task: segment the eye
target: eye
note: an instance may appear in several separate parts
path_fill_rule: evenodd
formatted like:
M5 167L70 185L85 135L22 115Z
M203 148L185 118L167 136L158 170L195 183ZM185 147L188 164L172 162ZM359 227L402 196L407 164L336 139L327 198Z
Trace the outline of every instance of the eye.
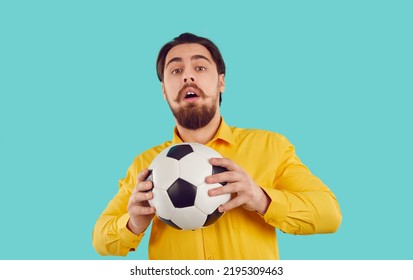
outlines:
M206 69L206 67L202 66L199 66L195 67L195 70L198 71L205 71Z
M176 68L177 69L172 69L171 72L171 74L178 74L182 73L182 69Z

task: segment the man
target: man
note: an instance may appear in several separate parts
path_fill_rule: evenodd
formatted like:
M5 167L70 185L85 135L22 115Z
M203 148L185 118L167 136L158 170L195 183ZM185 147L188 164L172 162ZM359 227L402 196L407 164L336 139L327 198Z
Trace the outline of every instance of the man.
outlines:
M334 194L304 166L295 154L294 146L282 135L267 131L236 128L227 125L220 114L221 95L225 88L225 65L219 50L210 40L188 33L184 33L165 45L160 51L157 61L157 73L161 83L163 96L170 106L176 121L173 139L146 151L137 157L127 171L126 177L119 182L120 189L99 218L94 228L93 243L96 250L103 255L125 255L136 249L151 221L153 221L149 244L149 259L279 259L275 227L286 233L299 234L330 233L337 230L341 222L341 213ZM224 158L211 158L211 165L225 167L228 171L204 178L207 183L228 182L225 186L209 190L210 197L229 192L232 196L230 201L219 207L220 212L227 211L217 222L208 227L191 231L177 230L161 222L155 215L155 209L149 206L148 201L153 198L152 183L144 180L148 175L147 168L156 155L167 147L182 142L195 142L207 145L220 153Z

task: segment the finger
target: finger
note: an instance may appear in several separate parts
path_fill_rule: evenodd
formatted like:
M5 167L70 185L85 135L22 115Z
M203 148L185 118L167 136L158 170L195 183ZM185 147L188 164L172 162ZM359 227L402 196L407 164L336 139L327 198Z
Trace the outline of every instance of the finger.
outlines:
M139 204L143 202L147 202L149 200L153 199L153 193L151 192L139 192L133 196L132 195L130 200L132 202L130 203Z
M153 196L152 192L148 193L138 193L137 195L133 196L130 197L127 208L129 213L133 213L132 212L136 215L145 215L150 214L155 212L155 208L149 204L148 200L153 198ZM144 208L149 208L147 209Z
M241 180L242 178L241 174L239 172L235 171L228 171L220 173L219 173L212 175L206 177L205 179L206 183L210 184L217 183L221 183L225 182L227 183L232 182L236 182Z
M138 175L137 180L138 178L138 183L139 183L145 180L149 174L149 170L146 168L142 170Z
M148 192L152 189L150 188L149 188L146 182L142 182L140 183L132 190L131 197L134 196L139 193L146 192Z
M135 194L131 195L129 199L129 203L131 204L144 205L142 204L149 205L147 201L153 199L154 196L152 191L148 191L146 192L136 192Z
M137 192L146 192L151 190L153 186L153 185L151 181L144 181L137 184L137 185L134 191Z
M219 187L210 189L208 192L208 195L213 196L221 195L224 194L230 194L240 192L242 187L240 183L232 183L224 186Z
M233 209L238 207L244 204L245 202L242 196L236 196L228 202L222 205L218 208L218 211L222 213Z

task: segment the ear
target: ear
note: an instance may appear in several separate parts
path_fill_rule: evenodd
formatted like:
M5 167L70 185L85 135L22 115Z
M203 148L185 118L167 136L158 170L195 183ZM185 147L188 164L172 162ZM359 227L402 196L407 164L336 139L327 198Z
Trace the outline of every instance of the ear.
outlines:
M164 99L166 100L166 94L165 87L163 82L161 82L162 94Z
M221 93L223 93L225 89L225 78L224 74L220 74L219 77L219 89Z

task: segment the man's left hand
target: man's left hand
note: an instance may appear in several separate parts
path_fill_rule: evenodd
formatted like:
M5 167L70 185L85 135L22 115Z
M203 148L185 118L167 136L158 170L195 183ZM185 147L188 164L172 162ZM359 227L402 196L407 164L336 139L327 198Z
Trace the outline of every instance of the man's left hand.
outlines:
M266 211L270 203L270 199L263 189L257 185L247 172L242 168L229 159L225 158L211 158L210 163L215 166L225 167L228 171L209 176L205 179L208 184L226 182L226 185L209 190L208 195L213 196L230 193L232 195L232 199L228 202L220 206L218 211L223 212L242 206L249 211L255 211L263 215Z

